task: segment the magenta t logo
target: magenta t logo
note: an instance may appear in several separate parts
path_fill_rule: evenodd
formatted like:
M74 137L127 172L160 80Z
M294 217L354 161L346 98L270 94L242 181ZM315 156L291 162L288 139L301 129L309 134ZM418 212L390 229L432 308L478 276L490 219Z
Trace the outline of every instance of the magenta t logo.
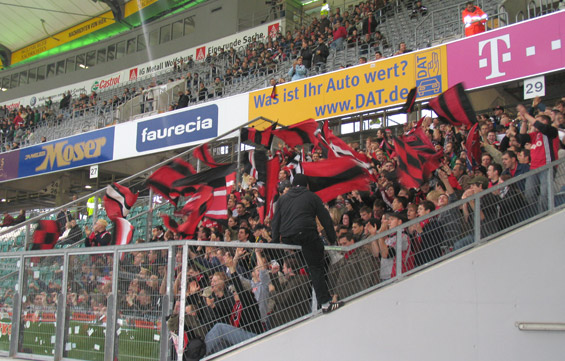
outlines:
M511 59L511 52L503 52L510 49L510 36L508 34L502 36L479 42L479 56L483 56L483 51L487 45L490 49L490 65L491 73L485 79L492 79L506 75L506 73L500 70L500 63L509 62ZM479 58L479 68L485 68L489 66L489 58ZM502 49L502 45L506 45L506 49ZM501 45L501 49L499 51L499 44Z

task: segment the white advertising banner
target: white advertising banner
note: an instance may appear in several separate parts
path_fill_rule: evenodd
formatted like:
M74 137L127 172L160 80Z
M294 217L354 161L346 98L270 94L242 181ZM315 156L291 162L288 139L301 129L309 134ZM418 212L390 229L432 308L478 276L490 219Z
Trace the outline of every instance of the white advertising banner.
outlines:
M191 55L195 61L204 61L207 55L218 51L222 48L228 51L232 46L236 49L246 46L253 41L266 39L269 35L274 36L282 29L280 21L275 21L270 23L266 23L252 29L244 31L195 47L141 64L132 67L115 73L50 90L1 103L0 106L6 105L10 108L16 108L20 106L39 106L44 104L46 100L50 97L53 102L57 102L61 100L64 93L70 90L74 98L82 93L89 94L93 91L99 92L103 91L109 87L120 85L135 81L140 77L146 77L166 69L171 69L175 62L179 63L182 57L186 62Z

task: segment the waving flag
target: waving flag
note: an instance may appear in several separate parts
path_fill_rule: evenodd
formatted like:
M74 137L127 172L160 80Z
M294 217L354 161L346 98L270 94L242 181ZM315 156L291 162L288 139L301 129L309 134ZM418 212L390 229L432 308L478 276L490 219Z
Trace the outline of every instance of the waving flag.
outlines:
M60 229L59 223L55 220L40 220L38 225L34 232L33 237L33 243L30 250L44 250L53 249L55 245L61 234Z
M212 168L213 168L227 164L225 163L216 163L210 153L208 143L205 143L200 146L194 149L193 154L193 156L201 161L205 164Z
M311 143L312 144L317 145L317 139L315 133L318 125L314 119L309 119L304 121L290 126L277 129L273 131L273 134L285 142L288 146L293 147L299 145Z
M437 97L430 100L429 105L435 112L441 120L443 120L455 126L465 125L470 128L476 121L476 115L463 87L462 83L458 83Z
M104 197L104 205L108 218L113 221L117 218L125 218L129 213L129 212L134 205L138 197L138 193L133 194L129 188L116 183L106 186L106 194Z
M177 158L154 172L147 180L147 186L155 192L168 200L176 206L180 194L174 189L173 184L175 181L197 173L191 164L181 159Z
M355 190L361 191L370 189L371 178L367 170L360 166L354 159L346 157L332 158L334 159L321 160L317 162L306 162L302 163L302 173L307 176L310 190L314 192L325 202L335 199L339 195Z
M114 244L119 245L126 245L130 243L132 239L133 235L134 228L129 221L123 218L116 218L114 221Z
M273 132L276 128L277 124L276 123L262 131L260 131L252 127L248 128L242 128L240 132L241 140L242 142L249 141L253 143L262 145L267 148L270 148L273 140Z

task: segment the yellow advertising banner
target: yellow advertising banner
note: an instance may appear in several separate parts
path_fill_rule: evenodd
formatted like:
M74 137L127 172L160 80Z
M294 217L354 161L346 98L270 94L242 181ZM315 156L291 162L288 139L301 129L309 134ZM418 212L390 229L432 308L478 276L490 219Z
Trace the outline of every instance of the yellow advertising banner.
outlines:
M447 89L447 66L445 45L431 49L410 53L404 55L372 62L330 73L312 77L276 86L276 98L271 98L272 88L251 92L249 96L249 120L262 116L283 125L290 125L311 118L316 120L404 104L411 88L418 87L417 100L434 97Z
M50 37L18 50L12 53L11 61L12 65L31 57L67 43L104 28L115 23L112 12L109 11L96 17L58 33ZM131 1L125 5L124 12L124 17L126 18L144 8L158 1L159 0L138 0Z

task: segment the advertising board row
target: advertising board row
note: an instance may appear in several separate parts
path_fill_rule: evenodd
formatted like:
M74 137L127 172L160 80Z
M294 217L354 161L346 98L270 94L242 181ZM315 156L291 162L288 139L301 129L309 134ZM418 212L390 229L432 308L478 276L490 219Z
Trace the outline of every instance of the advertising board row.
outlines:
M433 98L453 85L462 81L467 89L479 88L565 69L565 52L563 48L565 32L561 25L565 23L565 11L561 12L432 48L283 84L276 87L276 96L272 97L272 88L263 89L163 114L6 153L0 154L0 181L36 175L89 165L130 158L197 144L214 138L261 116L287 126L309 118L322 119L403 104L410 89L417 86L417 100Z

